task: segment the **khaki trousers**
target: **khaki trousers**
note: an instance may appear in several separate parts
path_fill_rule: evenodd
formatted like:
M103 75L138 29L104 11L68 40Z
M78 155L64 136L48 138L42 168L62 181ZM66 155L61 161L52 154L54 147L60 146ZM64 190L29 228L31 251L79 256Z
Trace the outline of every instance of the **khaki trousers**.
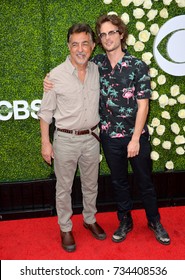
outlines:
M90 134L82 135L75 135L62 132L58 131L55 131L54 136L53 146L54 152L54 168L57 181L56 186L56 208L58 217L58 221L60 228L63 232L71 231L72 225L71 217L73 213L72 208L71 196L74 177L76 170L78 164L80 174L81 184L83 199L83 212L82 212L84 221L89 224L96 222L95 213L97 212L96 205L98 186L99 158L100 147L99 143L95 137ZM98 134L98 129L93 131Z

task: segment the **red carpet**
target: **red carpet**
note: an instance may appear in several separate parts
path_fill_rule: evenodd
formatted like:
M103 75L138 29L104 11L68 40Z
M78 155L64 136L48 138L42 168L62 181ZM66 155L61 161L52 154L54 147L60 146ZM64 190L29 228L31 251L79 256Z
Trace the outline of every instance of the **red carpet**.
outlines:
M164 226L168 231L171 238L171 244L167 246L162 245L157 242L152 231L148 229L144 210L136 210L132 211L134 223L134 227L133 231L129 233L125 241L117 244L111 241L112 234L118 225L117 217L115 212L97 213L97 220L107 233L107 239L103 241L96 240L83 226L82 215L73 215L73 229L74 235L77 245L77 250L72 253L67 253L62 249L60 244L59 227L57 223L57 217L40 218L20 220L4 221L0 223L0 254L1 260L89 260L175 260L185 260L185 206L165 208L160 208L161 220Z

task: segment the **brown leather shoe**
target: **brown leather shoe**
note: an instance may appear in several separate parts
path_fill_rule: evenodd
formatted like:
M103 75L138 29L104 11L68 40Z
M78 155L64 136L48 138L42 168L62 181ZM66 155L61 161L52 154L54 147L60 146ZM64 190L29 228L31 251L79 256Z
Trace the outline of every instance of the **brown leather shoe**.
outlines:
M63 232L61 231L62 246L64 250L68 252L72 252L75 251L76 247L75 241L73 236L72 231L67 232Z
M89 229L94 237L99 240L104 240L106 238L106 234L103 229L99 226L97 222L96 222L92 224L88 224L84 222L84 224L83 224L86 229Z

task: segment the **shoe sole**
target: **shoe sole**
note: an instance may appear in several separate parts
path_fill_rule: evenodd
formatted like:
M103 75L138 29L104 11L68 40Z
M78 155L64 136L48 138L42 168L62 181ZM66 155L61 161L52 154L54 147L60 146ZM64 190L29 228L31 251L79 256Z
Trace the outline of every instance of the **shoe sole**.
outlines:
M76 249L76 245L70 247L62 245L62 248L67 252L74 252Z
M88 227L88 226L85 225L87 224L83 224L84 228L85 228L91 232L92 236L96 238L98 240L105 240L107 236L106 235L106 234L102 236L98 236L91 231Z
M158 238L157 237L155 233L155 230L151 227L148 225L148 228L154 232L156 240L161 244L164 245L169 245L170 244L170 240L169 242L164 242L162 241Z
M131 230L132 232L133 226L132 224L132 227L129 229L128 230L126 233L125 237L124 237L120 239L114 239L113 235L112 237L112 241L116 243L119 243L125 240L127 236L127 232L128 234Z

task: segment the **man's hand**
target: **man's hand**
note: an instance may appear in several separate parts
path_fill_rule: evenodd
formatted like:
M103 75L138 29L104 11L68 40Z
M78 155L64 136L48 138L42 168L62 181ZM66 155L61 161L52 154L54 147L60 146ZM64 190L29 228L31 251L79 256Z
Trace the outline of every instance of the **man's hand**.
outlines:
M43 158L47 163L51 165L52 161L53 158L54 160L54 154L52 146L50 142L46 143L42 143L42 148L41 153Z
M139 153L140 145L139 140L131 140L128 145L127 148L127 153L128 151L127 156L128 158L131 157L137 156Z
M44 92L46 92L52 89L53 88L53 84L49 79L49 74L47 74L44 79L43 84Z

